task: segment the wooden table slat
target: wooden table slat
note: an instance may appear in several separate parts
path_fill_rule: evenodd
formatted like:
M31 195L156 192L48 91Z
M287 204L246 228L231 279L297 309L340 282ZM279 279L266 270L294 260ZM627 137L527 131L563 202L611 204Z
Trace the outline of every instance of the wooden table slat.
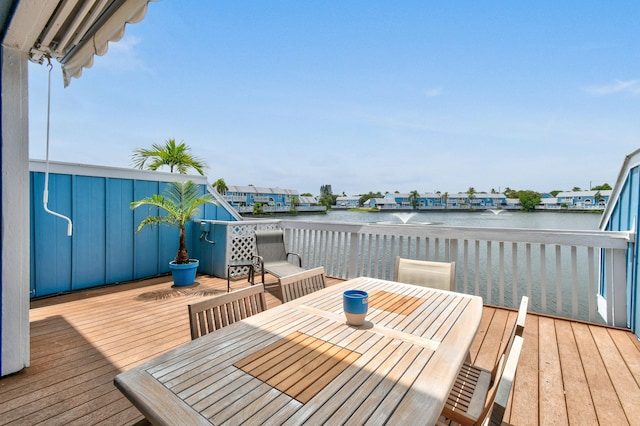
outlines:
M191 354L194 358L195 362L189 363L189 358L184 358L187 354L183 354L180 359L173 359L177 368L173 368L173 364L168 363L164 364L165 370L156 372L154 375L163 381L167 387L171 388L178 392L196 382L202 380L201 374L205 374L217 365L239 357L247 351L252 349L255 345L269 343L276 341L280 337L276 334L264 334L257 328L248 328L242 333L234 335L228 336L230 338L243 336L243 339L233 344L222 343L220 349L216 352L214 356L204 357L200 357L199 353ZM286 330L295 330L295 326L290 326L286 328L278 328L279 331ZM317 318L309 318L307 322L316 322Z
M397 385L402 375L410 368L415 365L415 361L424 351L420 348L404 342L399 345L398 349L393 352L374 374L370 375L366 381L353 394L352 400L360 402L356 404L343 405L330 416L327 419L327 425L336 422L341 419L353 419L354 422L361 424L373 413L383 400L391 401L390 393ZM319 413L315 413L316 418Z

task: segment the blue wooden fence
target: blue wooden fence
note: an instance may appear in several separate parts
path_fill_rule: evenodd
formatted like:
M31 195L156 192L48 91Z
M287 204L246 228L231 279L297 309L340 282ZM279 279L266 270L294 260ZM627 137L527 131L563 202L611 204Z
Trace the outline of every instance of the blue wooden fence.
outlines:
M73 219L73 237L67 237L67 222L44 211L43 196L45 177L42 163L32 162L30 176L31 194L31 272L30 289L32 297L36 297L150 277L169 273L168 262L174 258L178 247L178 230L170 225L148 226L136 233L137 226L148 214L157 214L157 209L144 206L132 211L129 206L131 202L156 194L162 194L169 182L183 176L124 169L94 168L57 163L50 165L48 208ZM234 220L234 215L220 205L208 204L202 207L197 218L216 220ZM187 230L187 246L190 253L200 253L197 224L189 224ZM200 184L202 195L207 191L206 177L190 176L193 181Z

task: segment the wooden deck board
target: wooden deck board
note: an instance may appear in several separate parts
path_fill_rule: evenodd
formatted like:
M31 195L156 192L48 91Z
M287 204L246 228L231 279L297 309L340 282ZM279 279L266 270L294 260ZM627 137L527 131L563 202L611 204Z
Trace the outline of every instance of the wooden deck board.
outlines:
M560 360L565 365L570 365L574 368L563 368L561 379L565 389L571 389L571 392L565 394L569 423L576 424L597 424L597 419L589 385L575 337L570 323L566 322L554 322ZM587 419L592 420L587 423Z
M616 345L628 369L634 378L636 383L640 385L640 358L636 355L640 349L640 343L635 337L635 336L629 333L609 329L609 333Z
M168 277L63 295L31 302L31 366L19 373L0 380L0 424L73 424L146 425L146 420L113 385L115 375L191 339L186 304L203 297L211 297L215 291L226 292L226 280L199 276L197 290L208 295L180 295L178 290L172 289ZM633 424L640 416L640 342L627 331L529 314L525 330L525 343L509 408L505 420L517 425L554 424ZM472 360L488 368L494 364L503 338L515 321L514 311L486 306L478 333L470 351ZM266 303L271 306L281 302L269 292ZM232 281L232 289L248 286L245 280ZM328 278L328 286L340 281Z
M608 374L609 378L621 405L627 420L632 419L640 419L640 389L632 374L625 374L626 366L620 353L607 329L600 327L588 327L591 333L598 351L601 356L603 369L606 364L607 367L603 374Z
M580 354L582 363L585 373L598 418L600 423L617 424L626 424L628 421L621 406L619 398L616 393L597 347L588 326L584 324L576 323L572 326Z
M565 399L562 374L562 370L555 326L555 321L548 318L539 318L538 322L539 366L539 376L538 380L540 392L540 397L538 402L539 408L539 419L541 425L561 425L568 424L568 412Z

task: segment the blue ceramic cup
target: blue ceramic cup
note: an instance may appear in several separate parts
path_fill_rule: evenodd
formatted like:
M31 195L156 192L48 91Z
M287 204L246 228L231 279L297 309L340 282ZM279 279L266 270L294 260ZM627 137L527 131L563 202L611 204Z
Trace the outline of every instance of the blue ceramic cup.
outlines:
M346 290L343 294L343 308L348 324L358 326L363 325L368 309L368 294L366 291L358 290Z

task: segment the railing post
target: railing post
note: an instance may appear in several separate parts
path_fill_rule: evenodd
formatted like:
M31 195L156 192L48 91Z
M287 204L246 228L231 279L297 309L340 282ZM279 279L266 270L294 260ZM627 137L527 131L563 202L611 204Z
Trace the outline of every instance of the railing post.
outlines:
M359 253L360 252L359 235L357 232L349 232L350 239L350 243L349 245L350 249L349 258L349 263L348 274L347 279L355 278L357 274L357 265Z
M623 327L628 327L627 306L627 251L620 249L613 249L613 256L614 260L613 265L613 314L614 326Z
M604 258L602 264L605 270L601 277L604 281L604 295L598 293L598 311L605 321L610 325L618 327L628 327L627 306L627 293L626 289L627 283L626 275L627 265L627 250L621 249L603 249Z

